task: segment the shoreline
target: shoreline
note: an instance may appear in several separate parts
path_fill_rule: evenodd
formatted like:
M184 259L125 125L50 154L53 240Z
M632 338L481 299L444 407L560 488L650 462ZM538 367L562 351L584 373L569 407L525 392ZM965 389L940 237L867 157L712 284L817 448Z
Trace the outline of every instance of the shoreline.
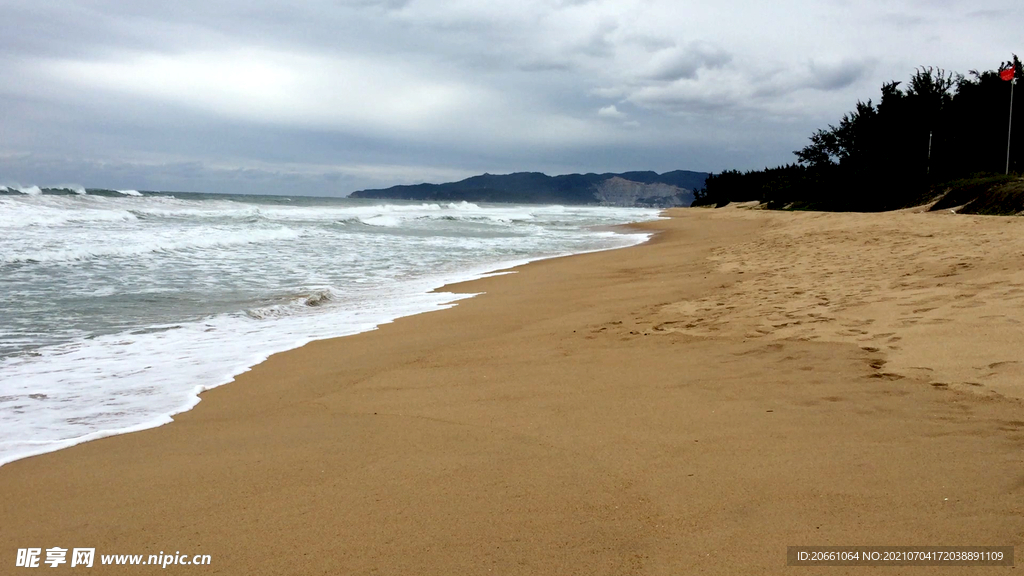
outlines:
M633 247L536 261L501 275L444 286L449 293L484 292L441 313L406 316L370 332L315 342L271 357L228 385L205 391L201 405L175 417L174 425L102 439L0 466L2 537L16 547L95 546L98 553L149 554L169 550L212 555L214 572L264 574L324 572L447 574L487 570L526 574L783 573L787 545L1019 545L1024 531L1024 508L1019 502L1024 409L1014 394L1017 349L1024 279L1008 256L1024 252L1017 222L945 219L931 215L778 214L730 211L668 211L672 218L638 225L659 234ZM953 342L988 370L959 376ZM977 329L998 333L996 343L972 341Z
M0 468L15 461L64 450L78 445L109 437L135 433L172 424L176 416L195 409L200 403L205 392L233 383L239 377L273 356L301 348L313 342L343 338L373 331L405 317L440 311L456 306L459 301L479 295L467 293L456 293L446 290L447 286L462 284L498 275L514 273L514 269L539 261L628 248L647 242L651 238L648 233L647 238L639 239L632 244L607 248L597 248L574 253L544 255L500 262L476 267L424 282L428 286L421 294L451 294L451 301L424 303L419 310L410 313L398 312L384 314L382 320L369 328L354 332L343 331L333 335L304 337L285 348L272 347L241 361L213 384L196 385L180 405L171 412L157 414L148 421L119 428L93 432L82 436L55 441L14 441L29 445L46 443L45 448L39 451L11 456L0 455ZM630 228L633 223L617 225L590 227L596 231L610 231L621 230L615 233L622 237L643 235L642 230Z

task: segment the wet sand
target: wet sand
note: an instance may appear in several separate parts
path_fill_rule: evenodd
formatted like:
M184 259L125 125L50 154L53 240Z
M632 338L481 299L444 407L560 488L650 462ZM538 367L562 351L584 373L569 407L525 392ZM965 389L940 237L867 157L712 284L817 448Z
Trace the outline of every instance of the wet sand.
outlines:
M314 343L273 357L230 384L205 393L200 406L158 429L96 441L0 467L0 538L10 567L18 547L95 547L98 554L211 554L211 566L171 566L169 572L215 574L690 574L819 573L813 569L785 567L787 545L1020 545L1024 531L1024 219L908 213L865 215L692 209L671 211L673 218L640 226L662 232L645 246L532 263L511 274L448 287L454 291L486 293L448 310L403 319L370 333ZM89 573L141 573L156 567L93 567ZM940 568L944 574L1006 572L1012 568ZM887 568L887 573L933 573L937 568ZM828 574L863 573L871 568L826 568ZM66 566L46 573L81 572Z

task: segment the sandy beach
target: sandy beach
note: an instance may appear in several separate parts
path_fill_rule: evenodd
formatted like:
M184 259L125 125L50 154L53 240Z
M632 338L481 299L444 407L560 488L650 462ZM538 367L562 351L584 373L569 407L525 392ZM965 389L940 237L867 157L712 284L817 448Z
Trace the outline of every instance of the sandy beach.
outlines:
M98 554L210 554L210 566L168 566L168 573L239 574L495 574L550 575L812 574L814 569L786 567L787 545L1021 545L1024 531L1024 219L909 212L874 214L785 213L729 208L669 210L671 218L638 226L660 233L641 247L535 262L508 274L448 287L450 291L484 293L449 310L410 317L357 336L321 341L278 355L203 397L201 404L165 427L96 441L0 467L0 542L9 568L19 547L95 547ZM96 566L87 573L149 573L155 566ZM943 574L1009 572L1011 568L941 568ZM936 572L936 568L887 568L887 574ZM864 573L871 568L826 568L821 574ZM52 573L82 572L66 565Z

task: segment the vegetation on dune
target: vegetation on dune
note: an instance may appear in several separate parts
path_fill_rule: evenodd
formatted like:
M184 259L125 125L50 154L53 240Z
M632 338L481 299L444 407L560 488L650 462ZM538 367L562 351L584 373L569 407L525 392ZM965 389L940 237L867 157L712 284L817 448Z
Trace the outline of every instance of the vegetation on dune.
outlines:
M882 85L879 103L858 101L854 110L844 115L838 125L819 130L810 137L810 144L795 153L798 162L788 165L747 172L732 170L709 176L703 189L697 191L695 204L720 206L732 202L757 200L774 209L811 209L845 211L883 211L918 205L941 197L935 207L963 206L964 211L983 213L1014 213L1024 210L1021 179L1003 175L1007 161L1008 114L1012 84L1001 77L1000 71L1011 70L1016 79L1024 78L1022 63L1016 55L994 71L970 71L967 76L932 67L920 67L905 85L895 81ZM1010 149L1009 166L1012 174L1024 166L1024 85L1014 91L1015 114L1012 131L1020 143Z
M1000 175L996 176L969 178L951 182L943 189L939 191L941 198L932 206L931 210L954 209L960 213L995 215L1010 215L1024 213L1024 179L1015 175Z

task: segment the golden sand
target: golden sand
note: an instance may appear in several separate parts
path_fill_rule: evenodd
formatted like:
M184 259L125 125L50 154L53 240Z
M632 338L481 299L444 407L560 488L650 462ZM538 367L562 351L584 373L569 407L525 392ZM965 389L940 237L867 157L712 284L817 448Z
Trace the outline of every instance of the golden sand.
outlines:
M449 310L406 318L367 334L314 343L270 358L229 385L205 393L199 406L162 428L96 441L0 467L0 538L7 567L20 547L95 547L98 554L210 553L212 566L166 568L178 574L394 574L651 575L820 573L809 568L786 568L787 545L1020 545L1024 528L1024 219L901 213L866 215L694 209L671 211L672 218L642 226L663 232L642 247L536 262L511 273L448 288L486 293ZM156 567L95 567L89 573L142 573ZM1008 572L1011 568L942 568L942 574ZM888 569L886 573L933 573L937 568ZM827 574L864 573L866 568L827 568Z

